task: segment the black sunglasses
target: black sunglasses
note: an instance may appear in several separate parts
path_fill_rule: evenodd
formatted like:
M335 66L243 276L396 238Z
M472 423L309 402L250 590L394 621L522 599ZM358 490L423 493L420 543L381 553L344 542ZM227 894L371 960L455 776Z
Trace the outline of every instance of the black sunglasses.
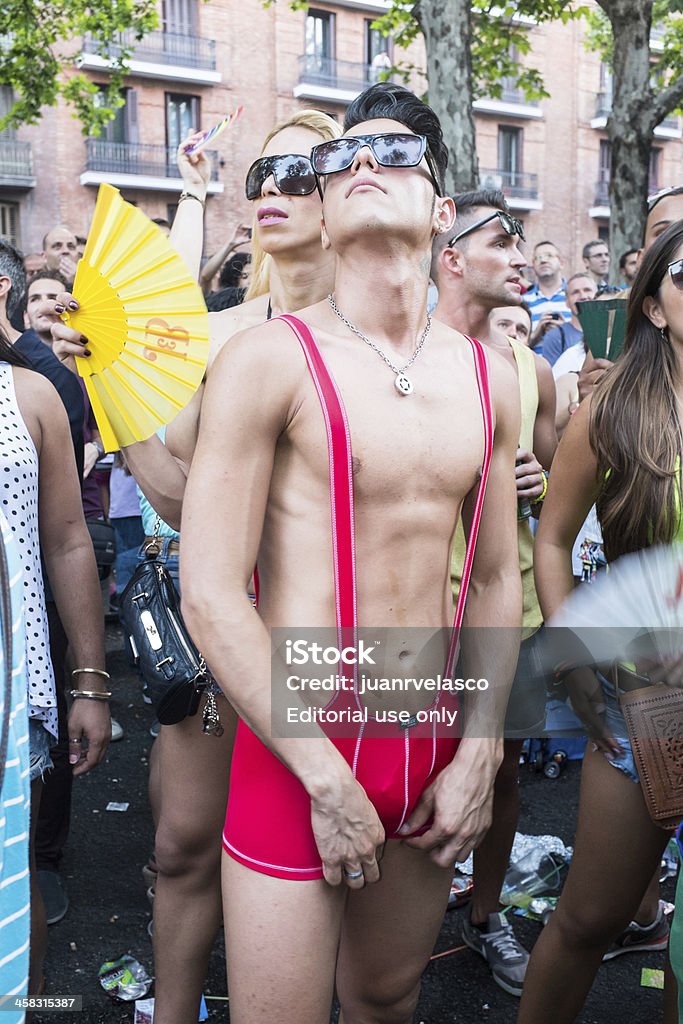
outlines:
M512 236L516 235L519 236L520 240L525 241L525 235L522 223L514 217L500 210L496 210L480 220L470 225L451 238L448 243L448 247L452 247L462 238L472 233L498 217L501 226L508 235Z
M683 259L680 259L673 262L668 265L668 271L672 282L677 290L683 291Z
M250 167L246 177L245 190L247 200L253 200L259 197L265 180L272 175L276 185L280 192L287 195L300 196L311 194L317 188L317 180L309 157L299 154L287 154L257 159Z
M359 150L366 146L370 148L378 164L385 167L416 167L425 158L433 184L438 195L442 193L425 136L408 133L388 133L367 135L348 136L319 144L312 148L311 157L314 170L319 175L323 176L347 170L352 164Z

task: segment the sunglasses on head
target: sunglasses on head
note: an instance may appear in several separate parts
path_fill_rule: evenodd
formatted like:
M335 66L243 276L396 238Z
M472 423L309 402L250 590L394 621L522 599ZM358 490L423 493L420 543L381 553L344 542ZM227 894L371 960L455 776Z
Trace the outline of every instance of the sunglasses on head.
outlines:
M514 217L500 210L495 211L464 229L449 240L448 247L452 247L462 238L472 233L498 217L501 226L508 235L513 236L517 235L521 241L525 241L524 229L522 223Z
M676 186L668 186L649 196L647 200L647 213L649 214L662 199L670 195L677 195L683 193L683 185L678 185Z
M285 195L302 196L310 194L317 188L317 180L309 157L299 154L287 154L257 159L251 166L247 174L245 186L246 198L252 200L260 197L264 181L272 175L279 191Z
M424 156L437 194L442 195L425 136L408 133L388 133L367 135L348 136L319 144L312 148L311 157L314 170L319 175L323 176L347 170L352 165L358 151L366 145L370 148L379 166L404 168L417 167Z
M673 262L668 265L668 271L672 282L677 290L683 291L683 259L680 259Z

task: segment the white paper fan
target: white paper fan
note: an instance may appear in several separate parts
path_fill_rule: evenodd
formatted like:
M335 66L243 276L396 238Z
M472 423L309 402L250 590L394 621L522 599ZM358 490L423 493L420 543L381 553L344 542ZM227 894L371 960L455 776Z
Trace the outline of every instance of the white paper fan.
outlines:
M608 572L597 577L591 585L579 585L548 623L551 628L550 643L554 648L561 644L562 654L556 660L562 662L568 654L568 637L553 633L555 627L570 630L586 650L587 658L566 657L570 661L586 660L596 664L608 663L615 660L630 661L667 657L683 653L683 543L649 549L622 557L611 564Z

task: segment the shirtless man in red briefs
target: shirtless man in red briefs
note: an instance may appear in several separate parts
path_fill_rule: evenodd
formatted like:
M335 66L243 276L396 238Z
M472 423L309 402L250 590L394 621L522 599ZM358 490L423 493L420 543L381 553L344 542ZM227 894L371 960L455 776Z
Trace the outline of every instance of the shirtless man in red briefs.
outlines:
M517 658L513 627L485 645L463 632L460 677L488 678L490 689L465 696L465 732L394 726L389 738L372 738L356 725L340 740L313 724L307 737L277 736L271 726L271 628L337 627L341 644L360 627L392 627L383 656L386 676L399 676L401 662L421 655L410 648L411 626L436 633L452 621L448 555L459 515L470 538L471 581L466 606L467 572L455 618L468 626L519 627L521 595L516 539L515 455L519 434L519 397L513 373L493 352L486 358L479 345L427 316L426 303L432 239L453 227L455 207L442 193L446 154L438 119L428 107L399 85L374 85L348 108L344 137L314 148L312 159L323 189L323 245L338 254L334 296L291 317L278 318L233 338L214 364L203 402L199 439L185 494L181 560L183 608L190 631L241 718L234 753L224 839L224 906L232 1024L327 1024L335 986L345 1024L411 1022L423 973L443 918L454 863L480 842L491 820L492 786L503 754L502 735L486 717L495 710L501 722ZM245 595L256 562L261 582L258 615ZM430 706L431 695L411 694L412 711ZM444 672L444 662L426 655L428 676Z

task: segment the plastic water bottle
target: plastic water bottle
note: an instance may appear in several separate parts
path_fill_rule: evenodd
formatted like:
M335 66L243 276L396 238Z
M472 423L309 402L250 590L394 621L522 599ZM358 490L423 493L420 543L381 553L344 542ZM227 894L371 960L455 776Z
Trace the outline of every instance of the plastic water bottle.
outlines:
M500 898L501 903L524 908L538 895L559 890L561 863L550 854L546 853L541 849L531 851L518 861L512 862L506 874Z

